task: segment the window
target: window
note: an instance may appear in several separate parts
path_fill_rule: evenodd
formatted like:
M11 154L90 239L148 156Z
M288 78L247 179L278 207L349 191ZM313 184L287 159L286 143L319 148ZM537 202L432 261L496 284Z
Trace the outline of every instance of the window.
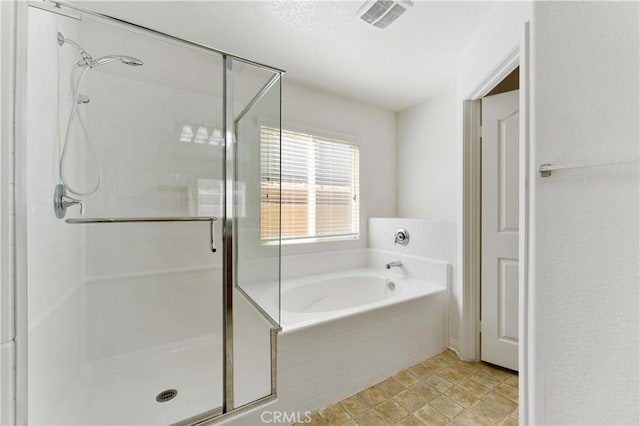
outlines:
M283 242L307 242L332 239L356 239L359 234L359 147L352 143L314 136L307 134L282 130L280 162L278 156L280 149L279 138L280 130L261 126L260 134L261 146L261 238L264 243L278 238L279 204L281 197L281 233ZM281 181L281 189L277 183Z

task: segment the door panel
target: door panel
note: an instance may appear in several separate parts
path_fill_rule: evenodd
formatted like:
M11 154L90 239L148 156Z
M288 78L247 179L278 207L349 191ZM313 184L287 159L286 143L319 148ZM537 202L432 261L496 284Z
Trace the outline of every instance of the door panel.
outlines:
M518 232L518 180L509 178L514 176L518 177L518 123L519 115L517 111L512 114L498 121L498 126L499 130L498 135L499 151L498 155L499 191L499 227L498 232Z
M498 305L499 306L498 317L498 339L507 343L518 343L518 259L512 259L498 258L499 268Z
M514 370L518 370L518 219L519 215L518 186L519 167L518 138L519 133L518 90L484 98L482 102L483 127L482 132L482 267L481 280L482 284L481 309L482 317L481 356L482 360Z

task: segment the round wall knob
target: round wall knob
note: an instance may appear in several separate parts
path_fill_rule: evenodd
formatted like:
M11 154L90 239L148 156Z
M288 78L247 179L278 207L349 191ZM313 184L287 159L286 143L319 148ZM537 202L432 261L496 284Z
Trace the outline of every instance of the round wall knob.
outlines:
M394 243L398 245L406 246L409 242L409 234L407 230L405 229L400 229L395 232L394 239Z

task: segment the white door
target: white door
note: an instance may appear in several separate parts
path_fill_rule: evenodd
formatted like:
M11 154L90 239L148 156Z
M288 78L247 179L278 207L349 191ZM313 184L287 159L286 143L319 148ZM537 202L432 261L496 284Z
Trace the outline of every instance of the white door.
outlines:
M519 138L519 91L513 91L482 98L482 193L481 300L481 360L518 371L518 234L519 216L518 212Z

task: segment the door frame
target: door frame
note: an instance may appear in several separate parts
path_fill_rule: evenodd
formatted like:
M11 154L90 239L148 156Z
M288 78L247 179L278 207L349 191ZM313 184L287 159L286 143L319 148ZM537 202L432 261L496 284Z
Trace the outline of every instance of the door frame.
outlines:
M461 358L471 360L480 360L480 322L481 222L481 151L480 140L481 98L485 96L500 82L519 66L519 108L520 112L519 133L519 161L520 165L519 188L519 354L519 413L522 424L528 424L528 390L529 386L528 369L528 330L529 296L528 284L529 268L529 180L531 155L529 151L530 95L530 23L525 21L520 41L490 72L481 79L481 83L463 100L462 144L462 251L462 287Z

